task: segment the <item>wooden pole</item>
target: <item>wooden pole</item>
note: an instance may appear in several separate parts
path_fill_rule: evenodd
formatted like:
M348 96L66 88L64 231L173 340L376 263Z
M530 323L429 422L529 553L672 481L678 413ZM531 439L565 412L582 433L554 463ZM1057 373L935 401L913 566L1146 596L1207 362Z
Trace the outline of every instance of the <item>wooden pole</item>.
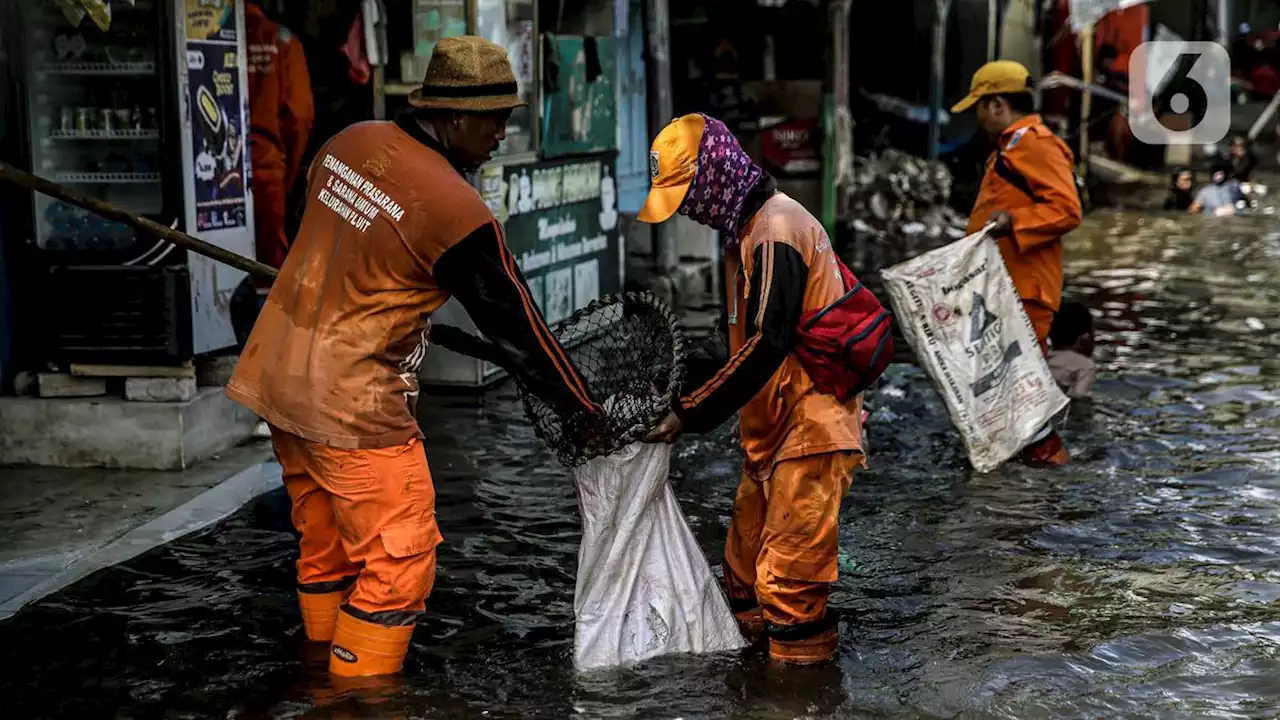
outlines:
M169 242L195 253L263 278L274 279L279 275L275 268L206 242L182 232L159 224L100 200L77 193L61 185L25 172L0 161L0 179L63 201ZM509 360L493 343L448 325L433 324L431 328L431 341L458 353L486 360L510 370Z
M165 226L95 198L83 195L61 185L18 169L6 163L0 162L0 179L83 208L110 220L124 224L188 250L259 277L274 279L279 272L272 267Z
M988 62L996 60L998 55L997 40L999 25L998 12L998 4L1000 0L988 0L988 9L987 60Z
M1094 28L1091 23L1080 31L1082 66L1082 71L1084 86L1082 92L1081 106L1080 149L1079 158L1080 174L1082 178L1088 176L1090 149L1090 119L1092 107L1092 85L1095 79L1094 64Z
M646 0L645 8L647 100L649 136L654 138L673 118L673 103L672 74L670 58L670 14L667 0ZM673 222L664 222L653 227L655 249L654 256L655 270L664 275L673 272L678 264L679 256Z
M933 36L931 82L930 121L928 139L928 158L935 159L939 156L941 140L941 116L943 101L943 90L945 79L945 62L947 29L951 0L936 0L935 5L936 12Z

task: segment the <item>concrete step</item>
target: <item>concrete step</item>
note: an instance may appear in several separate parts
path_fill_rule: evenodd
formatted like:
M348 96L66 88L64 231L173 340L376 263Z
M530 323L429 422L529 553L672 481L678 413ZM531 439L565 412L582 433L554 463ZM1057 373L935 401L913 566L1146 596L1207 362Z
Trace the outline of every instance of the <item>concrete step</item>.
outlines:
M132 402L119 397L65 398L0 397L0 465L25 465L175 470L189 468L207 458L252 438L259 418L227 398L221 387L199 388L190 400L175 402Z

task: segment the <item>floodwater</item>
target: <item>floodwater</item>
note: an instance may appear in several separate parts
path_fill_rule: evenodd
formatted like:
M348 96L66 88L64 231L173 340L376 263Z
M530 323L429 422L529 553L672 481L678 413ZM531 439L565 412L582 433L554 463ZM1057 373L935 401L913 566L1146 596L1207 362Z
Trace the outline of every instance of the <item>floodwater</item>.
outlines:
M824 668L776 669L755 654L667 658L589 678L575 677L571 667L574 578L579 527L571 480L534 439L511 396L498 393L481 406L434 408L427 434L439 490L440 574L401 680L384 687L334 687L324 671L324 657L301 643L290 568L295 552L283 493L270 494L218 526L98 573L0 624L0 690L6 717L237 718L265 717L756 718L835 717L1193 717L1256 718L1280 716L1280 392L1280 221L1274 218L1192 219L1098 212L1069 242L1069 294L1095 309L1103 370L1093 408L1074 407L1064 434L1077 461L1064 472L1010 466L984 476L970 472L939 400L915 368L896 366L871 402L871 469L858 476L843 513L841 575L832 602L845 616L838 663ZM673 483L708 558L719 558L737 472L734 444L724 428L718 435L678 445Z

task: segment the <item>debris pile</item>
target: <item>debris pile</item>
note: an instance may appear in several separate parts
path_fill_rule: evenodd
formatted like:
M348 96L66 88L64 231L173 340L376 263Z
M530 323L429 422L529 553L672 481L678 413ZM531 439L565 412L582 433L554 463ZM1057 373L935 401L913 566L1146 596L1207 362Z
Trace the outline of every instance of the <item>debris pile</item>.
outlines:
M890 149L867 158L857 157L853 181L846 192L846 224L851 228L853 241L844 248L845 260L857 271L874 271L897 263L963 237L967 219L948 205L952 184L951 174L944 164Z

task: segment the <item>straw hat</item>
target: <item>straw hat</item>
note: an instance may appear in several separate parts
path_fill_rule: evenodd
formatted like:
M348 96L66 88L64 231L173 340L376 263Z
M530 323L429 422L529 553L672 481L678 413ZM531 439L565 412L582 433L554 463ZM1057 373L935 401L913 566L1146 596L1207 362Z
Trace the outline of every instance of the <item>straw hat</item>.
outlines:
M506 51L502 46L479 37L471 36L444 38L436 44L421 87L411 94L408 101L411 106L419 108L481 112L513 109L527 104L518 96L518 85Z

